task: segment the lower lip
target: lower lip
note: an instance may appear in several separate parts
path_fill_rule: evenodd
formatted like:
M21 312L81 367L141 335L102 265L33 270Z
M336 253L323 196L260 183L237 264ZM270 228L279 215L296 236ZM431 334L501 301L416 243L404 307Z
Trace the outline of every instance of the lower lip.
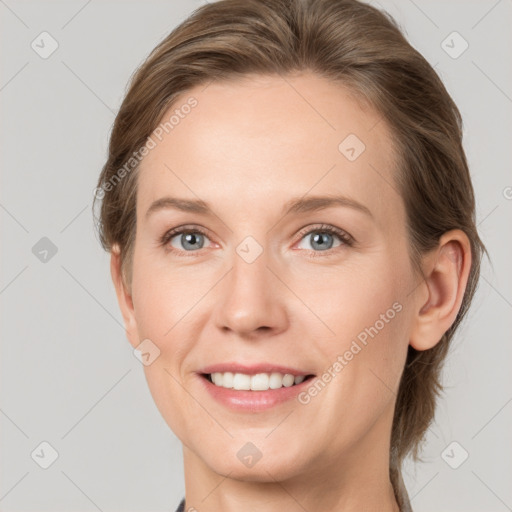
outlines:
M200 374L199 377L206 389L214 399L231 409L239 411L244 411L257 412L266 410L293 399L303 390L310 385L312 378L310 377L299 384L288 387L282 387L278 389L270 389L266 391L257 391L237 390L216 386Z

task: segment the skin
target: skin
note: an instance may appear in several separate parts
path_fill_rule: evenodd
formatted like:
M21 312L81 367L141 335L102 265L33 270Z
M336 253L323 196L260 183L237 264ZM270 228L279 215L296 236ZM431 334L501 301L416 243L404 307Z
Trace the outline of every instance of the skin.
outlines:
M256 75L195 88L181 95L169 112L193 96L199 103L145 158L140 169L132 282L124 286L117 247L112 251L111 270L130 343L134 348L147 337L160 349L160 356L144 369L149 388L164 419L183 444L187 511L191 506L202 512L223 511L398 510L389 479L390 436L395 399L409 343L420 351L433 347L454 321L461 304L471 262L469 240L459 229L444 234L437 248L423 257L424 278L415 274L410 258L404 204L394 184L395 160L386 123L373 109L362 105L344 88L308 72L282 78ZM204 366L227 361L250 363L266 361L296 367L320 377L367 327L374 325L396 302L403 307L307 405L292 400L261 413L235 412L214 401L204 390L196 372ZM330 195L343 195L369 208L371 216L348 206L336 206L317 211L283 215L282 208L291 198ZM168 208L145 215L152 202L165 196L208 201L214 213L210 216ZM164 247L158 241L167 230L181 225L203 228L209 234L187 250L178 234ZM328 250L320 250L312 238L323 224L338 227L354 237L352 246L326 234ZM350 134L355 134L367 147L355 161L349 161L337 147ZM247 236L253 237L264 252L249 264L235 250ZM250 469L240 462L236 453L249 441L259 449L263 457Z

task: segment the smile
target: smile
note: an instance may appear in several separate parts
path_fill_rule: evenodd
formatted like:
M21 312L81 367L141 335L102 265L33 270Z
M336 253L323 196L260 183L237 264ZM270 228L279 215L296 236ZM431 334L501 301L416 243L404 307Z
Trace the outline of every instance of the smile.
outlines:
M202 388L209 398L229 409L241 413L260 413L286 403L293 402L299 393L308 387L316 375L310 374L295 375L291 373L282 373L277 371L252 373L242 373L234 371L218 371L209 373L198 373L197 375Z

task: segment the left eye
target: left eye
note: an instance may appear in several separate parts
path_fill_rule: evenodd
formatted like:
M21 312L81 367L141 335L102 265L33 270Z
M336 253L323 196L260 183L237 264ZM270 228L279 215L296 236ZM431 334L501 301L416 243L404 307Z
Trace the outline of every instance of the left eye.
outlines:
M325 251L333 248L334 247L338 247L344 244L348 244L348 240L342 234L330 229L315 229L309 231L301 240L301 244L305 241L310 243L310 247L298 247L304 249L313 250L317 252ZM337 237L339 243L334 246L334 242Z

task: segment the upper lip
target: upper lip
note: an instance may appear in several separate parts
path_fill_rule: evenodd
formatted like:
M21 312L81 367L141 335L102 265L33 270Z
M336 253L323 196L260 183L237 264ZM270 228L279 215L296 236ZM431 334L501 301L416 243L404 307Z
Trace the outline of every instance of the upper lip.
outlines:
M227 372L248 374L249 375L254 375L260 373L272 373L277 372L283 374L290 374L294 376L304 376L311 375L311 372L303 371L296 368L279 365L272 363L244 364L233 362L227 362L225 363L221 363L210 365L201 369L198 373L209 374L218 372L223 373Z

